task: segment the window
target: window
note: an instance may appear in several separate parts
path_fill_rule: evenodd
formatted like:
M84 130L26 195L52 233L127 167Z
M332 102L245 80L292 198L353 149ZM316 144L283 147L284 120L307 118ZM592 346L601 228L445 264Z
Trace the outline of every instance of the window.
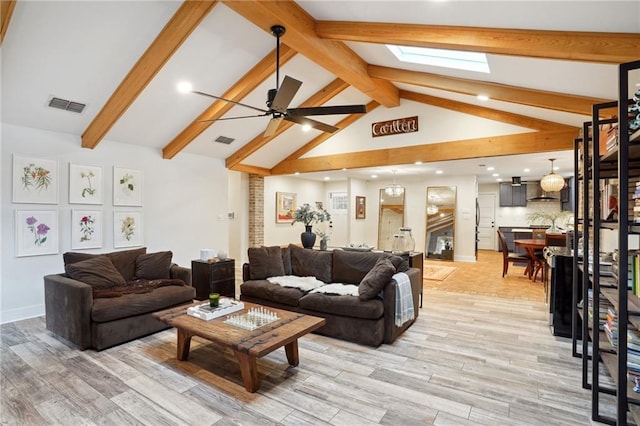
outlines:
M347 193L330 193L331 210L334 212L346 212L348 207L348 200Z
M486 73L490 73L489 67L485 53L449 50L407 46L386 45L399 61L428 65Z

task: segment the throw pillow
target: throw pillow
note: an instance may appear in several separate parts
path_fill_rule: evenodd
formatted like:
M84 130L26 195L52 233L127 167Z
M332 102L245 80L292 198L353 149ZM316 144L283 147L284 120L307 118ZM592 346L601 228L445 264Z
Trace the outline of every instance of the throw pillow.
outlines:
M149 280L162 279L170 279L170 272L172 257L172 251L164 251L162 252L143 254L137 256L135 263L135 277Z
M136 260L139 255L146 254L147 250L146 246L141 248L125 250L108 253L107 255L111 260L116 268L127 282L134 278L136 270Z
M362 300L369 300L375 298L383 289L385 285L389 282L396 271L396 269L388 258L380 258L374 266L361 281L359 287L359 298Z
M399 256L394 255L390 255L388 258L394 266L396 268L396 272L405 272L409 270L410 269L408 260L405 259Z
M263 280L269 277L280 276L285 275L281 250L279 246L272 246L270 247L253 247L248 249L248 254L250 269L250 280Z
M81 261L66 265L65 269L67 273L71 278L89 285L95 288L107 288L126 284L125 280L115 267L112 262L106 255L97 256Z

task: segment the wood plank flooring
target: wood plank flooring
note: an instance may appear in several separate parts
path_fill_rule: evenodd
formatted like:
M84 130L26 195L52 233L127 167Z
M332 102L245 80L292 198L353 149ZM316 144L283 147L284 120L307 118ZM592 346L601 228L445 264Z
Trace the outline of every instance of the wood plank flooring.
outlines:
M416 323L392 345L371 348L313 334L300 339L300 366L295 368L288 367L284 350L278 350L257 361L263 386L254 395L244 391L236 360L231 353L194 337L189 362L176 361L176 330L168 330L101 352L77 350L52 336L44 327L44 317L1 325L0 423L16 425L277 425L527 425L581 425L598 424L590 421L590 393L580 387L580 360L571 357L569 340L552 337L546 323L545 305L537 301L506 299L425 289L424 306Z

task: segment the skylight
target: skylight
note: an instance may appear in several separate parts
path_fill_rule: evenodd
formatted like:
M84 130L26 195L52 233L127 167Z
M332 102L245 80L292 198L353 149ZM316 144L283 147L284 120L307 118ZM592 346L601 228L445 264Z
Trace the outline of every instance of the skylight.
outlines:
M486 73L490 73L489 67L485 53L449 50L407 46L386 45L399 61L421 64L443 67L473 71Z

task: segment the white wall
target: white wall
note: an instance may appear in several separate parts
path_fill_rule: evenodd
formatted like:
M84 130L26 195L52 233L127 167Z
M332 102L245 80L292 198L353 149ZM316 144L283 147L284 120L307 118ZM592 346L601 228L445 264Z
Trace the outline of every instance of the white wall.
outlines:
M374 218L377 218L378 208L378 200L377 195L373 198L369 193L370 184L365 180L351 178L347 182L349 201L349 239L348 243L352 243L367 242L373 239L377 241L377 230L372 232L370 224L377 223L377 219L374 223ZM355 196L365 196L365 219L355 219Z
M87 208L103 210L103 248L85 251L95 253L113 251L113 210L141 211L143 222L143 244L149 251L170 250L174 252L174 262L189 267L191 260L198 259L200 248L208 248L229 250L228 239L227 201L228 197L227 174L223 161L183 153L171 160L164 160L156 150L104 140L93 150L81 148L79 136L2 124L1 185L1 208L2 214L0 231L4 237L1 244L0 323L44 314L43 275L63 272L62 252L70 251L71 210ZM59 201L57 205L32 204L12 204L12 154L57 160L59 177ZM58 254L15 258L15 209L42 210L57 209L60 229ZM103 168L104 193L103 206L68 204L69 162L76 164L99 166ZM143 207L112 207L113 165L141 170L143 174Z

